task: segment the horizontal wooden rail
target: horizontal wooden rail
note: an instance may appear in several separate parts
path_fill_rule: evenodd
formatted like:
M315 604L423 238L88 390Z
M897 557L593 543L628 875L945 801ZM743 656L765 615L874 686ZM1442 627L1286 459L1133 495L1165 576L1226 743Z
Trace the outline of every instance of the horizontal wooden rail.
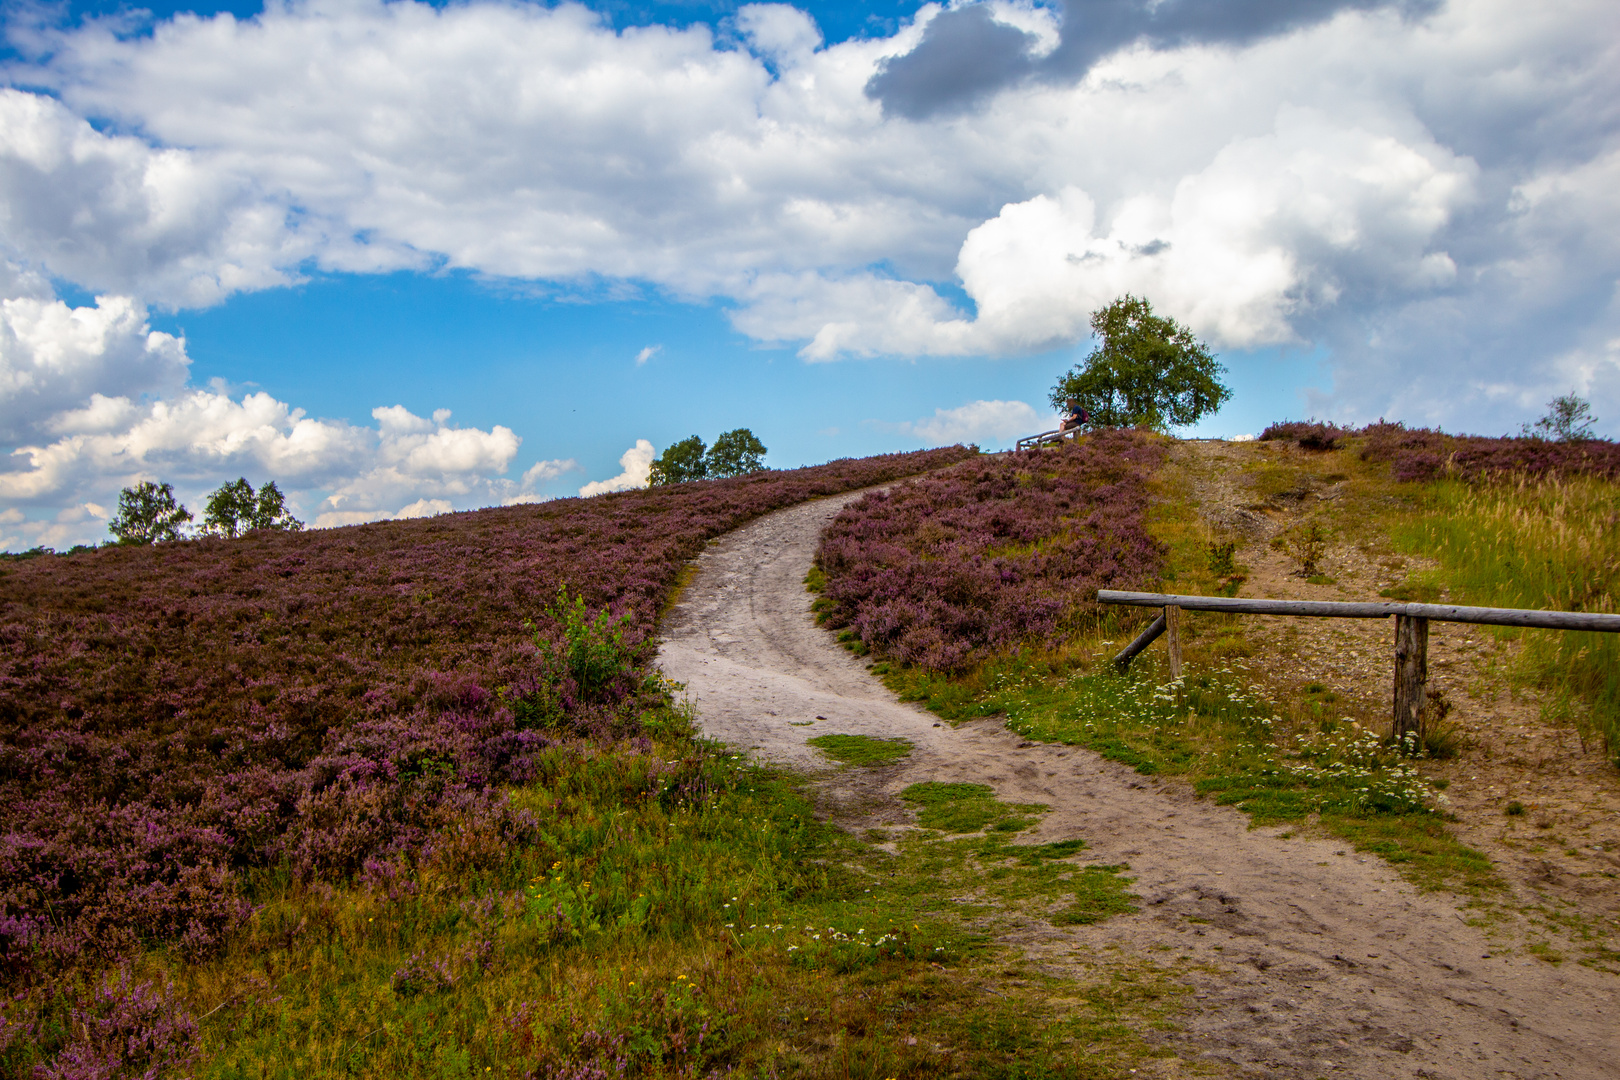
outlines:
M1016 449L1023 450L1068 438L1078 436L1082 432L1077 428L1061 429L1044 432L1019 439L1016 444Z
M1114 666L1123 673L1133 658L1159 636L1168 633L1171 677L1176 680L1182 673L1178 622L1180 609L1262 615L1348 618L1395 618L1395 663L1392 735L1403 748L1418 748L1423 745L1426 714L1425 693L1429 623L1433 621L1620 633L1620 614L1492 608L1396 602L1289 601L1098 590L1097 599L1101 603L1160 608L1162 613L1128 646L1114 658Z
M1165 607L1233 613L1288 616L1355 618L1383 618L1401 616L1450 622L1620 633L1620 614L1570 612L1395 602L1294 601L1144 593L1109 590L1098 590L1098 602L1148 607Z

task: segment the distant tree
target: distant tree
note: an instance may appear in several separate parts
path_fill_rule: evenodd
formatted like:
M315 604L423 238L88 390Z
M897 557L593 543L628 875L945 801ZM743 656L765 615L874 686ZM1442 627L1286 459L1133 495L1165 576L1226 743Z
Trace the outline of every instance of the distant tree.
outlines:
M706 445L699 436L694 435L668 447L652 463L649 475L649 486L659 486L703 479L707 476Z
M741 428L720 434L706 456L705 463L706 475L711 478L733 477L763 470L767 449L749 429Z
M1576 441L1594 438L1593 427L1597 419L1591 412L1590 403L1573 392L1553 399L1548 404L1549 411L1533 424L1523 425L1521 430L1524 437L1562 441Z
M269 482L256 492L244 477L235 481L226 483L209 495L202 526L204 534L229 538L234 538L254 530L300 531L304 525L286 510L283 496L274 481Z
M1064 375L1052 390L1051 403L1061 411L1070 399L1077 400L1090 416L1092 423L1107 426L1145 425L1159 429L1191 425L1229 399L1232 391L1219 381L1225 371L1202 341L1172 319L1154 315L1149 301L1126 294L1092 315L1091 326L1100 341L1081 366Z
M120 492L118 513L109 521L109 530L121 544L147 544L177 540L180 536L180 528L192 519L193 515L177 502L171 484L144 481L131 488L125 488Z

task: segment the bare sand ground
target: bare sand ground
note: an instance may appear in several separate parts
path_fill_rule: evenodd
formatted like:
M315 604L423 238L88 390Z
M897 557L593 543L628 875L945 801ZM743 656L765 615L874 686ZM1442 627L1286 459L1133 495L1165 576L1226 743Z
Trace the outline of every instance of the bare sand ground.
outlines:
M1281 839L1276 829L1249 829L1244 814L1196 799L1183 785L1150 779L1084 750L1024 742L993 720L952 727L894 697L812 620L803 582L822 527L853 494L775 513L712 544L664 627L660 663L668 676L686 684L706 734L775 762L814 771L833 817L850 828L904 824L909 814L894 793L922 780L980 781L1009 801L1046 803L1052 808L1027 843L1083 837L1090 861L1129 864L1142 911L1088 927L1056 928L1040 920L1022 919L1002 938L1054 975L1090 971L1111 947L1157 964L1179 954L1195 994L1180 1031L1159 1035L1185 1059L1227 1064L1238 1075L1283 1077L1620 1078L1620 980L1603 972L1498 953L1445 894L1418 894L1380 861L1330 840ZM904 763L882 770L834 769L804 740L829 732L907 737L917 748ZM1140 1075L1175 1075L1177 1061L1145 1063Z

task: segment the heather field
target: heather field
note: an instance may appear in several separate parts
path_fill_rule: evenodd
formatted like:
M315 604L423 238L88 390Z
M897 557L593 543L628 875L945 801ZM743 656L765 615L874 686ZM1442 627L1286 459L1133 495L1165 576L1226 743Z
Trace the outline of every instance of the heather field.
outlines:
M1097 588L1148 588L1157 578L1164 552L1146 531L1147 479L1164 454L1164 440L1134 430L1099 432L1076 444L1021 452L978 461L866 497L844 510L828 529L817 555L821 597L815 604L823 622L885 658L937 672L956 672L1022 645L1055 648L1098 612L1094 601Z
M1479 720L1493 686L1538 690L1553 722L1615 748L1613 640L1502 633L1473 684L1448 679L1453 646L1437 631L1434 753L1414 761L1379 737L1388 658L1379 626L1341 642L1326 619L1286 628L1196 613L1184 622L1187 677L1170 681L1157 645L1122 678L1107 663L1145 616L1095 604L1097 588L1288 596L1442 596L1469 602L1612 610L1614 444L1465 439L1385 424L1359 430L1314 423L1273 425L1258 444L1187 444L1142 431L1098 431L1070 444L988 457L961 447L403 523L0 560L0 1078L304 1077L1119 1076L1172 1053L1156 1035L1181 1022L1187 972L1121 953L1088 958L1063 979L995 943L1011 919L1088 927L1136 909L1123 866L1071 867L1083 839L1044 844L1019 836L1047 807L1001 802L984 784L911 785L903 796L924 832L887 850L827 824L802 781L704 740L653 662L655 625L706 542L762 514L819 496L905 479L847 505L822 535L808 583L818 619L897 692L954 721L995 715L1024 740L1084 747L1275 824L1383 856L1420 888L1458 891L1503 927L1523 913L1507 851L1466 815L1503 816L1467 778L1517 776L1473 742L1501 720ZM1492 945L1559 962L1549 935L1579 936L1583 964L1620 956L1598 942L1613 919L1577 888L1535 941ZM810 740L847 771L905 768L912 743L825 732ZM1323 548L1308 575L1291 540L1313 525ZM973 804L933 805L936 787Z
M945 466L974 454L961 447L615 495L344 529L127 548L0 562L0 725L0 975L12 996L0 1018L0 1058L8 1075L126 1075L111 1064L139 1043L134 1062L180 1061L197 1048L192 1004L169 1001L158 982L106 984L101 973L146 955L198 972L265 930L266 898L337 887L396 898L419 887L422 866L479 875L518 849L576 850L554 839L567 826L564 797L524 801L507 791L570 787L596 753L612 757L583 801L603 807L652 799L673 813L727 786L706 753L694 747L650 663L654 622L685 564L710 538L777 507ZM398 976L407 996L420 979Z
M1592 439L1559 441L1530 437L1491 437L1447 434L1434 429L1416 428L1381 421L1360 429L1313 421L1272 423L1259 437L1261 441L1292 442L1307 450L1323 451L1341 448L1353 439L1362 461L1389 464L1389 476L1396 481L1419 482L1446 478L1472 482L1499 480L1514 482L1528 478L1588 476L1611 480L1620 478L1620 442Z

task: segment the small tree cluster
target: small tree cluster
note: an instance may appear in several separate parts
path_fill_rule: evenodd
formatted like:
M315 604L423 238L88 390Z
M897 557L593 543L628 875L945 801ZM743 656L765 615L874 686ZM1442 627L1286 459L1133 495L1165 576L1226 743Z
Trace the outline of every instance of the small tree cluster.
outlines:
M670 446L652 463L648 481L652 487L695 480L733 477L763 470L767 449L749 429L741 428L718 435L712 447L707 447L699 436L693 435Z
M177 502L171 484L144 481L131 488L125 488L120 492L118 512L109 523L109 531L122 544L149 544L180 539L182 527L192 520L192 514Z
M231 538L256 530L300 531L304 525L286 510L283 496L274 481L270 481L256 492L244 477L219 487L208 497L202 528L203 534Z
M259 529L298 531L304 527L286 508L284 497L273 480L256 491L244 477L221 486L209 495L201 530L203 535L231 538ZM176 498L172 486L166 482L144 481L120 492L118 512L109 523L109 530L121 544L151 544L182 539L184 526L194 517Z

